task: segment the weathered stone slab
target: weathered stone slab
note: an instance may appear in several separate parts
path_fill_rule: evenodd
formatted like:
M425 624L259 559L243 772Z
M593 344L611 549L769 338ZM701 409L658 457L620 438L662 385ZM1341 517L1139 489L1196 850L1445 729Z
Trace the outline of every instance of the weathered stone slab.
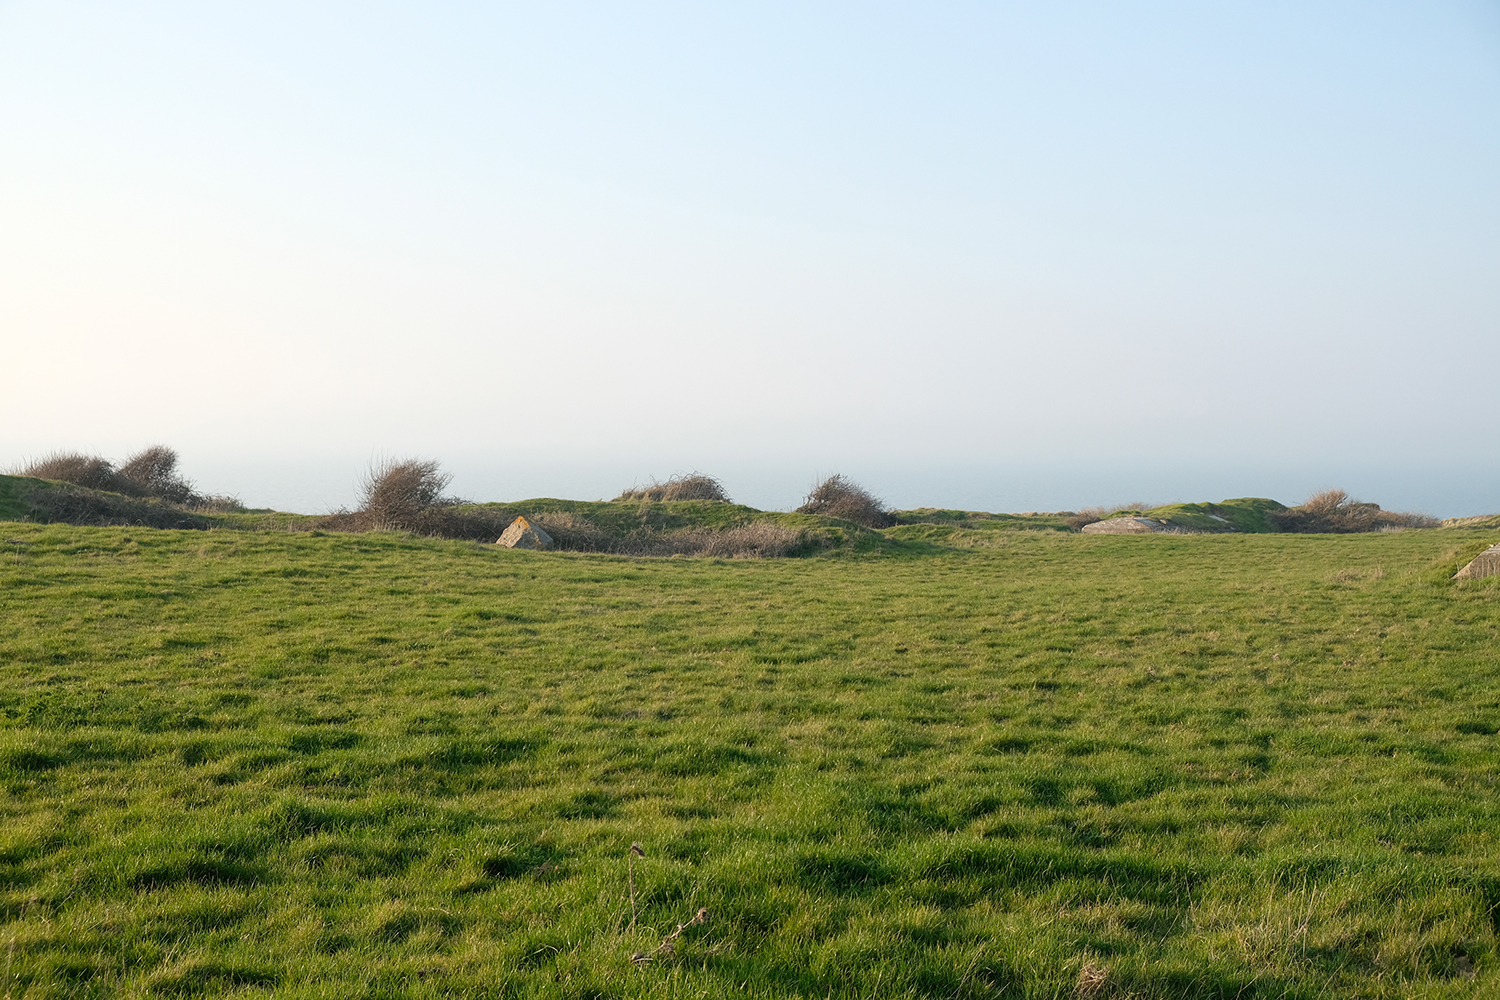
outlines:
M1453 580L1467 580L1480 579L1500 574L1500 543L1481 553L1454 575Z
M1170 526L1154 519L1141 517L1118 517L1091 523L1083 526L1081 530L1084 533L1099 534L1138 534L1166 532L1172 530Z
M532 524L523 516L518 516L505 530L496 543L506 547L530 550L547 550L553 548L554 540L546 532Z

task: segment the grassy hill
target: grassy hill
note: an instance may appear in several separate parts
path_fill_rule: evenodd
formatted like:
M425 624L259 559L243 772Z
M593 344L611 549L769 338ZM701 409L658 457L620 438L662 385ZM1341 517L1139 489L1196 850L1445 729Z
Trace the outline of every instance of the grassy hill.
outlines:
M1286 505L1267 498L1236 498L1214 503L1181 503L1162 506L1143 512L1143 516L1162 521L1174 527L1197 531L1217 532L1230 531L1253 533L1271 532L1276 530L1266 516L1268 512L1286 510Z
M0 541L0 923L6 991L16 996L541 997L1474 997L1500 991L1500 815L1499 578L1456 586L1451 572L1494 539L1482 531L1322 536L1231 534L1130 538L1005 529L957 516L887 529L894 539L832 559L720 560L522 552L387 532L177 531L7 523ZM943 528L964 545L901 537ZM694 517L755 517L726 505Z

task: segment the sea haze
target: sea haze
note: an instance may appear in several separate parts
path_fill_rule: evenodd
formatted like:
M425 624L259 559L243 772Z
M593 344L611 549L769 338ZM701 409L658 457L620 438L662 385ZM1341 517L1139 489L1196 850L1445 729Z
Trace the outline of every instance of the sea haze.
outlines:
M933 507L1000 512L1076 510L1088 506L1135 501L1154 503L1212 501L1241 496L1265 496L1293 505L1319 490L1335 487L1388 508L1452 517L1500 512L1500 469L1492 465L1469 467L1453 462L1430 464L1323 463L1315 467L1261 460L1247 463L1100 461L1069 463L1032 460L934 464L867 461L841 464L705 461L698 464L616 460L568 462L472 455L443 463L454 478L449 492L476 501L514 500L544 496L588 500L609 499L631 485L683 472L702 471L719 477L735 500L762 509L789 509L798 505L816 478L835 472L847 474L898 508ZM336 459L289 462L264 459L235 462L192 461L187 470L204 490L237 494L246 505L302 513L323 513L356 503L357 485L367 460Z

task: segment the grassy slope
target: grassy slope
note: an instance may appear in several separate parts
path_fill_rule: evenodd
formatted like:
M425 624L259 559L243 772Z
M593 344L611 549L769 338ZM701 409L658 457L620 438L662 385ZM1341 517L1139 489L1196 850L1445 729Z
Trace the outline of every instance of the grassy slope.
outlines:
M1084 966L1108 972L1103 994L1161 997L1470 997L1499 989L1500 775L1500 579L1455 587L1446 576L1492 538L1436 532L1334 537L1259 535L1120 537L1009 531L987 547L921 556L725 562L526 553L401 536L153 531L6 524L0 558L0 905L7 991L38 997L213 994L303 996L715 996L922 996L1069 996ZM712 921L684 932L674 954L640 968L629 962L703 905ZM625 848L638 840L639 925L631 932Z
M1500 528L1500 514L1492 515L1452 518L1443 521L1443 527L1455 528L1489 529Z
M20 520L28 515L29 511L21 494L23 489L29 486L38 486L45 488L49 485L47 481L15 476L0 475L0 520Z

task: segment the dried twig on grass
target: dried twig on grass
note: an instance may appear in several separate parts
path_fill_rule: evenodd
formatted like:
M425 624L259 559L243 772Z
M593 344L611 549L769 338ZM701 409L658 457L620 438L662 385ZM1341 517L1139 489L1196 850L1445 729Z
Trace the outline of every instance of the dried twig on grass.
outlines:
M1085 1000L1099 996L1110 986L1110 973L1108 968L1090 959L1085 962L1078 975L1074 989L1074 995Z
M634 861L636 857L645 858L644 850L638 842L632 842L628 857L629 881L629 887L632 917L630 926L630 930L633 934L637 920L636 889L633 874Z
M707 924L709 917L709 912L707 908L700 908L689 921L679 924L676 930L666 936L658 947L650 952L636 952L631 957L631 961L638 965L648 964L659 957L667 957L673 954L675 950L675 943L682 933L689 927Z

